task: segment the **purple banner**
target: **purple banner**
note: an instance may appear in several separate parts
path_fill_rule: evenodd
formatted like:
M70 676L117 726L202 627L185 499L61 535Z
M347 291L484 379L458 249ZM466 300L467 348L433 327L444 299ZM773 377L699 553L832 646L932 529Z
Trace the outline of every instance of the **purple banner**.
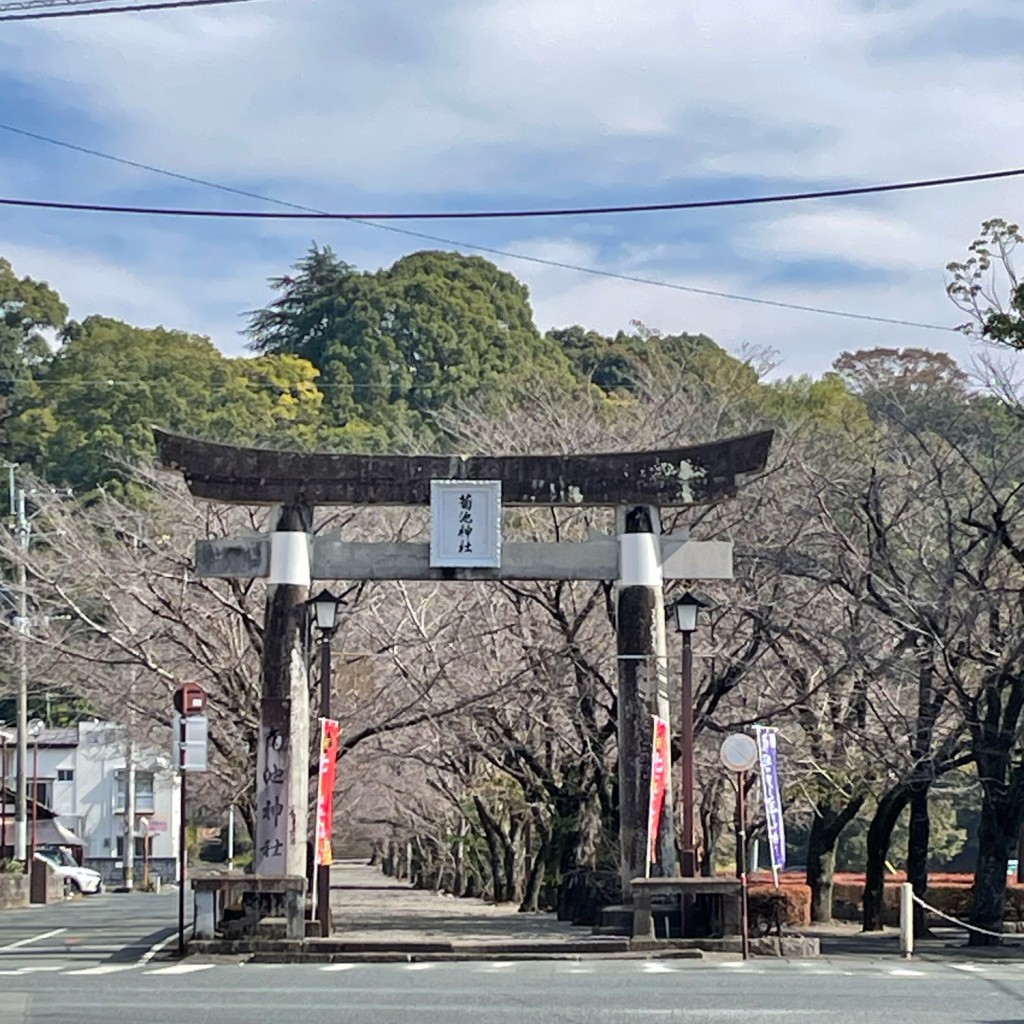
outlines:
M786 843L781 796L778 779L777 734L775 728L757 727L756 730L762 790L773 875L785 867Z

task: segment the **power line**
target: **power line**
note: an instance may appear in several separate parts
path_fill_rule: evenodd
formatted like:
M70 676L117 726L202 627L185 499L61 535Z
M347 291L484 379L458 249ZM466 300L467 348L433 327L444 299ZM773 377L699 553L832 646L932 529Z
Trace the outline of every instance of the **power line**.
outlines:
M890 325L946 332L957 332L955 327L807 305L714 290L579 265L420 232L391 223L381 223L353 215L349 222L451 247L464 249L541 266L681 292L789 310ZM261 194L122 157L0 122L0 129L51 145L162 176L291 209L314 214L326 214L320 209Z
M0 22L30 21L104 14L127 13L140 13L150 11L220 5L249 2L254 0L162 0L152 3L139 3L119 6L97 7L88 7L89 2L94 4L97 0L42 0L37 4L28 2L0 4L0 11L19 10L37 6L51 7L62 6L70 9L50 10L30 10L25 13L7 14L0 14ZM79 5L86 8L79 11Z
M687 211L788 203L802 201L880 194L1003 179L1024 176L1024 168L897 183L792 193L773 194L752 197L626 205L506 210L404 212L329 212L304 210L300 212L279 212L248 210L221 210L179 207L157 207L0 198L0 205L65 211L214 219L375 221L438 220L479 220L576 217L616 214ZM189 0L189 2L247 2L247 0Z
M18 0L18 2L8 2L0 3L0 12L13 11L26 11L38 9L48 9L64 7L82 6L91 3L95 4L96 0Z

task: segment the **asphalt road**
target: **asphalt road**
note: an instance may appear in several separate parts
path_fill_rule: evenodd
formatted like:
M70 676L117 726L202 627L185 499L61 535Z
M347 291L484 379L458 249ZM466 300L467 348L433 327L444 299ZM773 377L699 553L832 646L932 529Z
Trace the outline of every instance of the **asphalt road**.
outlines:
M159 952L158 946L166 942L172 945L177 933L177 892L167 891L161 894L133 893L105 893L43 906L0 912L0 991L10 987L2 980L30 970L35 973L51 973L68 968L81 969L103 965L133 963L148 955L150 959Z
M269 965L190 959L170 964L157 957L146 964L123 960L96 966L7 974L0 989L0 1020L5 1024L107 1024L118 1020L157 1024L499 1024L522 1021L540 1024L633 1024L725 1024L729 1022L835 1024L1020 1024L1024 1019L1024 963L905 963L845 958L828 961L668 961L606 960L383 964Z
M905 962L885 956L843 956L807 961L665 960L601 959L440 963L251 964L224 958L175 958L176 894L109 894L56 905L0 914L0 1024L110 1024L118 1021L160 1024L505 1024L522 1021L540 1024L730 1024L801 1024L1024 1024L1024 962L966 959Z

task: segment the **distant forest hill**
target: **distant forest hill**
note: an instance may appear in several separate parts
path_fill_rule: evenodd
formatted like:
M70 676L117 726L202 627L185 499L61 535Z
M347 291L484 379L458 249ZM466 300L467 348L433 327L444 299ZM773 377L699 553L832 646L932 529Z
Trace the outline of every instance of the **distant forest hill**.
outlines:
M866 378L864 368L849 364L819 381L797 378L765 386L755 365L732 356L703 334L662 334L637 323L612 337L575 325L541 333L535 324L526 286L484 258L439 251L416 252L377 272L358 271L327 247L313 246L288 274L271 280L269 304L246 315L251 357L224 357L210 339L165 327L141 328L98 314L73 322L58 292L48 284L17 275L9 262L0 258L0 442L4 456L55 484L84 494L99 486L118 488L127 480L127 466L154 458L151 424L222 442L339 451L446 450L451 442L446 417L467 406L482 412L504 408L537 391L568 395L588 389L598 401L623 402L653 380L679 375L734 394L737 400L762 409L766 422L808 403L824 416L847 415ZM956 376L957 370L940 354L920 353L914 360L890 351L875 361L896 360L901 374Z

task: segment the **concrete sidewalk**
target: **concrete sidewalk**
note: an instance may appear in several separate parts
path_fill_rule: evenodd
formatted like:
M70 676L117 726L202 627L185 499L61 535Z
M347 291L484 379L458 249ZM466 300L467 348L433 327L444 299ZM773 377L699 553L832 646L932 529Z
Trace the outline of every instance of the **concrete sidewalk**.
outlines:
M337 861L331 868L331 901L335 938L351 946L399 949L486 948L510 952L551 949L585 952L627 952L628 939L592 935L589 929L561 922L551 913L519 913L515 904L490 904L478 899L456 897L415 889L406 882L388 878L363 861Z
M801 934L820 939L821 957L856 956L883 959L900 959L899 928L887 927L881 932L864 933L857 922L835 921L826 925L810 925L799 929ZM914 959L967 961L974 960L1024 960L1024 935L1008 933L1002 944L995 946L967 946L967 929L943 926L931 929L930 936L915 938Z
M331 868L331 903L334 931L330 938L194 941L189 948L196 953L243 955L274 962L321 960L420 960L550 958L570 958L600 956L737 956L740 951L740 938L710 940L634 940L618 936L594 936L589 928L558 921L553 913L520 914L515 904L496 904L415 889L407 882L391 879L362 860L340 860ZM899 929L887 928L881 933L863 933L855 922L836 922L797 929L781 945L773 938L750 940L754 955L837 958L852 957L900 962ZM994 947L968 947L964 930L941 927L916 944L915 958L966 962L981 960L1024 960L1024 946L1017 935L1008 936L1003 945Z

